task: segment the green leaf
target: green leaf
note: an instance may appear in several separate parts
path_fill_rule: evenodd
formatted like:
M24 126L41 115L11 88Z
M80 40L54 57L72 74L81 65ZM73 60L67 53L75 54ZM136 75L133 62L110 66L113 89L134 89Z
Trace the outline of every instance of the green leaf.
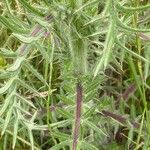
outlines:
M74 94L74 92L73 88L70 87L70 85L66 84L63 85L64 90L67 90L65 91L71 94Z
M94 1L89 1L76 10L73 14L75 15L75 14L80 12L78 11L80 11L86 8L86 7L90 7L94 4L100 1L96 0L92 0Z
M144 75L145 81L147 79L149 75L150 63L145 62L144 65ZM150 60L150 45L148 45L145 49L145 50L144 54L146 59L149 60Z
M33 103L22 96L17 93L14 94L22 101L26 103L32 107L36 109L36 108Z
M32 131L31 129L28 129L29 137L31 145L31 150L34 150L34 141Z
M17 113L17 116L15 118L14 128L13 137L13 143L12 148L15 149L15 147L17 139L18 128L19 122L19 118Z
M16 78L13 78L9 80L4 86L0 88L0 94L4 94L10 87L13 83L15 79Z
M120 11L122 11L126 13L128 12L131 13L131 11L135 11L133 12L138 11L143 11L147 9L150 9L150 4L144 5L145 6L134 7L130 7L122 6L119 2L115 1L116 3L116 8Z
M85 94L86 92L87 94L92 92L94 90L92 89L97 89L99 87L100 83L100 82L102 79L101 77L101 79L98 77L93 80L91 81L93 82L88 83L88 85L84 88L86 88L85 90Z
M81 149L86 150L100 150L98 148L91 144L86 142L87 141L81 141L80 144Z
M91 116L93 113L94 115L95 110L97 106L93 106L87 110L83 115L83 118L87 118Z
M96 85L95 89L94 89L89 92L87 92L89 93L85 95L84 103L85 102L89 102L89 101L94 99L94 98L97 93L97 87Z
M6 116L3 128L1 134L2 136L4 134L6 130L9 123L10 123L10 119L12 115L13 105L9 108L9 109Z
M94 76L95 77L96 77L99 71L100 70L104 69L105 70L109 62L109 59L112 52L112 50L114 43L113 30L114 32L114 22L112 21L109 26L109 28L105 42L103 52L103 54L98 63L95 69Z
M107 136L107 134L99 128L93 123L92 122L87 120L83 120L83 124L86 125L91 129L92 129L101 136L102 136L102 134L106 136Z
M0 79L6 79L14 77L17 73L18 72L13 72L4 71L0 72Z
M22 64L31 72L43 83L45 84L43 85L47 85L48 88L48 84L47 83L41 74L34 68L32 67L34 66L32 66L26 61Z
M22 107L18 105L15 105L14 107L19 110L26 115L31 116L32 116L30 112L27 111Z
M14 100L13 98L14 96L14 92L11 92L6 99L5 98L4 104L1 108L0 112L0 116L4 113L9 106L10 102Z
M72 119L69 119L61 121L54 123L52 123L51 126L53 128L65 127L71 124L72 124Z
M133 142L134 144L133 137L133 131L134 133L133 128L132 126L129 131L128 135L127 139L128 137L127 145L128 143L128 148L129 148L131 143Z
M34 120L36 119L37 115L37 111L35 111L30 120L30 123L31 121L34 125Z
M13 33L14 36L22 42L28 44L29 44L38 40L41 36L41 34L37 36L28 36L28 37L24 35L21 34Z
M29 4L30 3L25 0L19 0L19 1L26 9L32 13L37 15L40 16L45 16L45 14L40 11L34 7L33 7Z
M23 80L17 79L16 78L17 83L21 86L25 88L34 93L35 93L41 97L44 97L38 92L37 91L37 90L33 88L29 85L24 82Z
M118 26L128 31L133 32L150 32L150 31L149 27L148 29L143 29L139 28L141 29L137 28L134 28L130 27L123 23L121 21L118 17L114 17L116 18L116 22Z
M144 61L145 62L146 62L150 63L150 61L142 56L129 49L123 45L122 44L117 38L116 38L115 42L123 49L127 51L128 53Z
M0 48L0 56L7 57L8 58L12 58L17 56L18 55L14 52L4 48Z
M34 18L35 21L40 25L46 28L51 27L51 24L46 21L47 20L43 20L40 18Z
M67 119L72 118L73 118L73 115L63 108L58 108L57 106L56 111L57 112L64 118L69 118Z
M60 132L56 130L55 132L52 132L53 136L58 138L64 141L65 140L67 140L71 138L71 135L66 134L62 132Z
M57 144L48 150L59 150L66 146L69 146L70 145L72 141L70 140L66 140L68 141L59 142L61 143Z
M15 32L22 33L27 33L30 31L21 29L21 26L20 28L16 27L16 25L15 24L11 24L9 20L10 19L7 19L1 15L0 16L0 23L1 23L5 26L11 30Z
M18 57L15 62L11 67L6 70L9 71L13 72L19 69L22 63L25 59L24 57Z
M61 101L68 105L70 105L74 106L75 104L75 103L72 99L67 97L64 95L57 95L57 98Z
M44 48L37 42L35 42L34 45L39 51L43 57L46 61L46 62L50 62L50 58L48 54L45 49L46 48Z

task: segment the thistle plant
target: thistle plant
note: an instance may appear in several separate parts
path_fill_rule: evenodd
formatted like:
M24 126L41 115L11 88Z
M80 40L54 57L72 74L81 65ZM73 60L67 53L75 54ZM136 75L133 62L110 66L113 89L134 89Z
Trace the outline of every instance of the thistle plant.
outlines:
M0 131L1 135L0 144L0 149L28 149L37 150L44 149L57 150L61 149L65 150L70 149L74 150L83 149L99 150L104 149L148 149L150 145L149 106L149 82L150 32L149 12L150 6L149 1L145 0L142 1L138 0L127 1L109 0L102 2L95 0L90 1L88 0L55 0L51 1L47 0L40 1L32 0L28 1L24 0L3 0L0 4L1 11L0 20L0 84Z

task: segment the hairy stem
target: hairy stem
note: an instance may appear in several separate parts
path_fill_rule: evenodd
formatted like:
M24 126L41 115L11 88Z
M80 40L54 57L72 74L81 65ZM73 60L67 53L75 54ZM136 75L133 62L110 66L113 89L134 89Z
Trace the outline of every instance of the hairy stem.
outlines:
M75 121L74 129L73 138L73 143L72 150L76 150L77 149L77 145L79 133L80 124L81 120L81 114L82 104L83 92L82 85L80 81L78 81L76 87L76 106Z
M38 24L37 24L33 30L30 34L30 37L34 37L38 35L37 34L44 28ZM19 48L19 55L23 55L24 52L28 46L28 44L23 43ZM50 15L46 16L45 19L46 21L50 21L52 18L52 16Z

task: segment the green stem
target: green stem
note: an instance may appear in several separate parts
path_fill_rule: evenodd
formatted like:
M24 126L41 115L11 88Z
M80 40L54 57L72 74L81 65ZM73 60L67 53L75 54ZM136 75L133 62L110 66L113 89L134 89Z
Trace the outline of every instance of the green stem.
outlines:
M52 120L52 115L50 111L51 102L51 98L50 98L52 93L51 92L51 85L52 77L53 65L53 61L54 47L54 43L53 39L51 43L53 44L51 56L50 66L49 81L48 95L47 104L47 123L50 134L53 141L56 146L57 142L52 134L52 128L51 130L50 120Z

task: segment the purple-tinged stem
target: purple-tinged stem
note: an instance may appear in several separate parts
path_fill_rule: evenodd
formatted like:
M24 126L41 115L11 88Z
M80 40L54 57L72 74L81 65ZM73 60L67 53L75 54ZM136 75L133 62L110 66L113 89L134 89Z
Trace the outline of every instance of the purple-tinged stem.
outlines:
M72 150L76 150L77 149L77 145L79 133L81 118L82 101L83 97L83 91L82 86L80 81L79 81L76 86L76 106L75 121L74 129L73 138L73 143Z
M123 100L127 102L131 94L133 94L136 90L136 85L134 83L130 85L124 92L124 93L119 96L115 103L116 108L118 108L118 107L120 103L122 97L123 99Z
M102 114L107 117L110 117L116 120L122 124L125 125L127 122L127 118L114 113L106 110L102 110ZM140 124L134 121L130 121L130 123L131 123L133 127L138 129L140 126Z
M147 35L143 33L140 33L138 34L142 40L146 41L150 41L150 36Z
M31 31L30 36L34 37L38 35L37 34L44 28L42 26L38 25L36 25L32 32ZM21 46L19 48L19 55L22 55L26 49L28 45L29 44L21 44ZM52 16L50 15L46 16L45 19L46 21L50 21L52 18Z
M38 25L33 29L33 30L30 35L30 36L34 37L41 31L42 27ZM22 44L19 49L19 54L22 55L27 47L29 45L27 44Z
M129 95L134 93L136 90L136 85L135 84L131 84L128 88L128 90L127 88L123 94L122 93L122 98L127 101L129 97Z

